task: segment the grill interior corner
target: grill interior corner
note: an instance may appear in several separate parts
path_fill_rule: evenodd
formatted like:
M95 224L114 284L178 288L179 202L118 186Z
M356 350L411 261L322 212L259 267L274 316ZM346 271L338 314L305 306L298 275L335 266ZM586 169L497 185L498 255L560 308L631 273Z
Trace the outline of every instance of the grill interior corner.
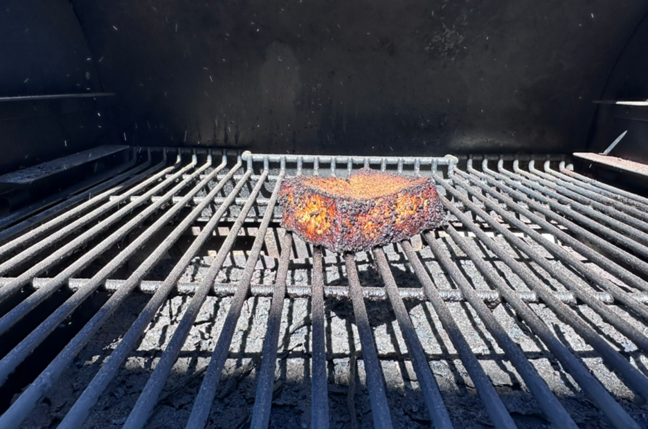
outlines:
M537 1L325 2L245 2L6 0L0 13L0 294L0 429L146 428L273 429L455 428L476 429L648 429L648 79L648 2L571 2L553 6Z

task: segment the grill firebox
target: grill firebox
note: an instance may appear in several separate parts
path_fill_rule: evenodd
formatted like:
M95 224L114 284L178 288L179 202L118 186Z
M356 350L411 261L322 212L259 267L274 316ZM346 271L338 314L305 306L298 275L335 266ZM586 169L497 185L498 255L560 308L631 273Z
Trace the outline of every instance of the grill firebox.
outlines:
M646 428L648 322L648 200L574 172L567 157L452 157L425 158L271 155L213 151L147 150L109 179L57 205L10 215L0 233L0 427L221 427L352 427L560 427ZM450 218L444 227L371 252L337 254L309 245L279 227L278 191L282 180L300 173L343 176L365 166L434 178Z

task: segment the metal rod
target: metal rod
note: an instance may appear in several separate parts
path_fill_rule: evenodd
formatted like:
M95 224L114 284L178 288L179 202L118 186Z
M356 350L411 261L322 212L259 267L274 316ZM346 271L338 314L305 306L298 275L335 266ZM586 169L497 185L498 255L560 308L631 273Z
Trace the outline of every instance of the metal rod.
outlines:
M0 97L0 102L15 101L23 101L46 100L55 99L78 98L93 98L115 96L115 93L97 92L92 93L79 93L57 94L42 95L22 96L14 96Z
M260 206L264 206L268 204L269 200L270 199L261 197L256 201L256 205ZM198 196L191 199L190 203L194 204L198 204L204 201L206 197L202 196ZM215 197L211 199L210 198L210 202L217 204L221 204L225 197ZM235 198L235 205L244 205L248 198ZM162 196L153 196L146 199L146 202L157 202ZM182 197L175 197L172 199L172 203L176 204L179 203ZM139 195L130 197L130 201L137 201L141 199ZM119 197L111 197L111 199L115 199Z
M624 137L627 134L628 130L626 130L620 134L605 150L602 154L603 155L608 155L615 147Z
M541 160L547 160L559 162L565 161L569 156L562 154L557 155L547 154L538 155L530 154L514 154L481 154L461 155L457 155L457 159L467 160L465 159L484 160L495 160L512 161L516 160L521 161L528 161L536 159Z
M234 175L232 179L236 181L240 180L243 177L244 173L243 171L241 174L238 174ZM267 180L275 180L278 178L278 174L269 174L267 178ZM253 174L254 175L250 176L250 180L254 180L255 181L259 179L261 175ZM225 175L218 175L215 180L220 180ZM200 178L200 179L205 178L203 174Z
M635 194L615 187L588 177L565 168L561 164L560 170L563 174L581 182L592 185L596 188L608 191L613 194L633 200L643 206L648 206L648 198L643 197Z
M38 237L100 203L105 203L106 198L116 192L126 189L132 185L141 183L145 178L150 177L146 184L151 183L160 176L155 174L167 164L165 159L155 166L147 169L122 183L95 196L69 210L64 212L52 219L41 224L35 228L30 230L28 234L24 234L0 246L0 255L4 255L37 239ZM118 203L114 203L109 206L105 205L96 209L92 212L78 219L71 225L65 229L49 235L47 240L41 242L43 247L51 245L54 242L60 240L73 231L78 230L81 226L106 213L109 209L118 205ZM37 224L30 219L25 220L26 227ZM25 259L17 259L15 263L16 265ZM10 234L15 235L12 231Z
M545 163L544 168L545 172L546 172L569 183L585 189L613 200L617 207L623 210L623 205L618 205L619 201L624 204L633 206L633 208L641 210L648 210L648 204L643 204L637 200L638 196L634 198L629 198L623 195L619 192L613 192L577 179L564 173L564 171L569 171L561 169L560 171L553 170L549 163Z
M648 234L644 231L648 231L648 224L638 219L623 213L610 206L599 203L561 186L555 184L543 177L551 177L534 168L532 160L529 164L529 172L522 170L518 167L516 172L526 177L539 188L542 192L555 198L560 202L569 205L579 212L587 213L589 215L596 218L612 227L629 235L634 239L648 246ZM555 192L549 191L550 188Z
M211 235L212 231L216 228L220 220L233 200L247 182L247 177L243 177L229 194L230 200L218 209L169 274L162 285L149 301L138 317L106 360L103 365L60 424L58 428L76 428L81 427L102 393L113 379L122 364L141 337L144 331L166 299L191 261ZM217 189L222 188L231 178L226 177L219 182ZM232 173L239 169L242 165L240 161L229 171Z
M82 245L86 245L88 241L107 229L111 225L130 213L135 208L142 204L141 202L134 202L126 205L99 223L60 248L48 257L36 264L19 276L20 281L13 285L5 287L0 293L0 302L6 298L10 288L12 294L25 284L32 278L53 265ZM116 206L119 202L110 202L99 207L65 227L49 235L37 243L29 247L0 265L0 274L4 274L68 235L78 231L78 228L107 213L112 207ZM173 179L167 179L149 191L151 195L173 183ZM145 186L157 180L165 170L163 170L130 190ZM2 249L12 249L25 240L23 236L4 245ZM176 173L176 177L195 165L195 160ZM168 167L172 169L176 167Z
M558 340L545 323L524 303L517 296L495 271L491 265L487 264L478 250L466 240L453 228L446 228L452 239L471 259L485 278L505 296L506 301L542 341L573 377L588 396L605 414L617 429L633 428L640 429L637 424L617 402L613 399L609 393L579 360ZM432 236L426 238L433 241Z
M645 212L631 205L625 204L621 204L616 200L599 194L590 190L585 187L577 186L570 182L561 178L560 174L550 169L546 161L544 167L546 173L536 169L533 161L529 165L529 170L535 174L554 184L555 186L572 191L576 194L581 195L584 203L589 203L595 208L602 211L604 207L610 213L616 216L620 215L634 226L645 231L648 230L648 214ZM624 212L631 216L627 216L618 212Z
M313 280L311 306L312 318L312 368L311 375L312 379L311 390L311 429L328 429L330 419L328 401L328 389L326 364L325 323L324 293L323 258L322 247L316 245L313 249Z
M207 204L197 207L186 217L182 221L148 257L126 281L122 288L87 322L83 328L70 342L27 389L0 418L0 427L17 427L49 389L90 339L111 316L118 307L160 259L164 254L181 236L184 230L190 227L194 219L198 217ZM76 293L49 317L29 336L0 361L0 385L6 367L10 371L25 358L14 354L25 342L29 342L31 349L35 348L36 340L27 339L47 324L55 327L88 296L78 296L81 291ZM210 182L211 176L204 179L185 196L188 200ZM174 213L170 210L146 231L165 225ZM137 251L143 243L136 240L122 252ZM222 163L212 172L214 176L227 165L224 157ZM220 191L217 187L210 191L210 195ZM65 314L64 307L68 307ZM221 182L221 186L226 182ZM10 362L5 365L5 361Z
M275 371L280 327L285 295L287 277L292 247L292 233L288 231L284 236L282 242L282 251L275 283L271 306L268 316L267 329L263 347L263 356L259 373L255 400L250 428L255 429L266 429L269 423L274 389Z
M112 246L153 213L164 203L162 201L147 208L98 244L53 278L51 282L30 295L13 308L0 319L0 334L5 332L18 321L62 286L64 282L77 272L85 267L96 257ZM65 246L17 278L18 280L0 289L0 296L5 298L16 292L22 284L30 280L25 278L28 274L37 273L56 263L61 256L65 255L68 250ZM117 258L101 271L106 273L104 279L119 267ZM170 191L169 196L183 188L191 179L186 179ZM89 238L83 234L69 244L78 246L83 244L76 241ZM206 168L210 164L205 164L201 169ZM156 188L150 191L155 192Z
M510 177L505 181L511 187L520 191L541 202L548 204L553 210L563 213L569 218L574 220L598 233L648 259L648 247L630 238L625 234L620 233L608 227L601 223L601 219L604 215L590 208L583 206L579 210L591 217L587 217L571 208L579 203L567 205L558 202L552 198L557 198L562 199L560 196L537 185L533 181L526 179L518 174L509 171L503 168L503 163L498 162L498 171L504 175ZM550 198L546 197L540 193L543 189L546 194L552 197Z
M333 162L337 164L347 164L350 159L352 163L358 165L364 165L367 159L370 164L379 165L383 163L390 165L398 165L400 161L405 165L414 165L418 159L418 164L429 165L436 163L439 165L449 165L456 164L457 158L449 156L439 157L365 157L338 155L297 155L253 154L246 150L241 156L244 161L251 160L257 162L271 162L276 163L282 161L290 163L297 163L300 159L302 163L322 163L329 164Z
M424 301L428 299L422 288L398 288L399 293L404 300L413 301ZM372 301L383 301L388 299L383 286L363 286L363 296ZM311 297L314 285L299 285L287 286L287 295L291 298L304 298ZM324 286L324 298L343 299L349 298L348 286ZM236 293L237 286L230 283L215 283L211 290L214 295L219 297L232 296ZM461 292L455 289L439 289L438 292L442 300L450 302L461 302L466 301ZM137 286L139 291L148 294L153 294L164 285L164 281L144 280L139 282ZM174 288L179 295L193 295L200 286L200 283L184 282L177 282ZM271 285L251 284L250 289L250 295L268 297L272 296L273 290ZM579 305L577 298L572 292L552 292L554 298L568 305ZM497 303L502 302L500 294L495 291L477 291L479 298L489 303ZM125 284L127 280L107 279L104 284L102 289L111 292L117 292ZM76 291L85 285L90 279L78 278L72 278L63 283L72 291ZM520 291L516 293L523 302L537 303L541 300L534 291ZM610 293L602 292L597 292L592 294L596 299L609 305L616 303ZM35 289L46 286L51 279L38 277L33 279L32 284ZM634 299L642 303L648 303L648 294L639 293L632 295ZM14 279L10 277L0 277L0 287Z
M532 209L557 222L576 235L589 241L628 266L633 267L648 276L648 263L640 259L624 250L617 247L606 240L560 215L541 204L527 197L522 193L517 191L511 187L495 180L496 179L509 183L510 179L488 168L487 161L483 162L482 169L487 175L478 172L473 169L469 160L468 167L469 172L487 181L487 182L528 205ZM551 232L558 231L561 239L582 254L594 260L628 284L641 289L645 288L646 282L626 269L616 264L610 260L593 251L587 246L547 222L543 222L552 226ZM515 210L522 207L518 204L514 204Z
M615 350L589 325L565 305L554 298L545 285L525 266L515 261L502 249L498 246L494 245L478 226L471 222L469 218L459 211L449 200L441 196L444 205L472 232L483 242L500 258L531 288L539 295L546 305L550 307L562 321L568 324L594 348L611 366L617 370L628 385L645 399L648 394L648 380L622 356ZM450 187L447 183L437 176L435 180L461 201L475 213L509 241L513 243L536 262L540 264L544 259L538 255L521 240L460 194ZM549 269L553 276L557 276L554 269Z
M648 352L648 338L641 332L590 295L588 290L589 286L580 279L567 276L560 267L552 264L525 242L513 234L467 198L437 176L434 178L456 198L505 237L566 287L620 332L633 341L638 348ZM549 251L574 266L584 275L590 277L599 284L605 287L607 291L648 320L648 310L640 307L641 303L635 302L609 281L592 273L563 249L545 240L537 233L487 199L476 193L467 185L455 176L454 181L493 210L512 224L523 230L526 234L542 244Z
M182 205L176 205L162 215L149 227L144 231L94 275L93 278L71 296L15 347L0 361L0 386L6 381L6 377L67 317L93 293L106 278L121 266L182 209ZM62 285L62 281L53 280L50 284L29 296L0 319L0 333L4 333L11 326L39 304ZM116 240L127 232L156 210L163 204L165 200L161 200L157 205L153 205L112 234L106 241ZM193 179L186 179L167 193L165 198L169 199L188 184ZM192 189L187 195L187 200L201 190L210 180L205 179ZM149 260L150 266L140 265L140 269L144 270L142 277L153 267ZM207 163L196 171L196 175L211 165L211 156Z
M403 301L398 292L398 288L382 248L373 248L374 259L384 283L386 291L395 314L414 367L419 385L423 393L426 405L432 422L436 429L449 429L453 428L448 412L445 406L437 383L433 375L411 319ZM515 427L511 419L509 427Z
M353 253L344 253L346 269L349 285L349 290L354 311L355 321L359 333L363 359L373 418L374 428L383 429L393 428L391 417L385 391L385 385L380 363L377 354L372 330L370 326L366 309L363 298L362 291L355 262L355 258Z
M219 336L193 407L187 427L204 427L209 415L216 393L216 389L228 355L232 339L244 304L249 294L250 285L258 259L259 259L267 229L272 219L272 211L278 199L283 177L283 173L276 183L270 199L270 203L257 234L241 278L238 283L233 289L235 293ZM270 290L274 289L269 285Z
M96 257L114 244L155 211L162 202L149 207L102 241L90 251L84 254L55 277L49 283L30 295L13 308L0 319L0 335L6 331L57 290L71 277L77 272L85 267ZM15 293L35 275L53 265L70 250L68 246L73 248L82 245L84 241L92 236L93 228L57 251L19 276L0 290L0 299L5 299ZM187 179L175 187L173 193L182 189L190 179ZM165 182L157 186L166 186ZM195 160L188 167L195 165ZM157 187L150 192L157 192ZM106 277L113 272L108 271ZM101 224L95 227L100 228Z
M442 323L472 380L479 395L485 406L494 426L499 429L515 428L516 426L508 411L496 391L465 338L438 290L431 279L409 241L405 240L400 243L402 248L406 254L412 268L422 285L426 295Z
M537 401L546 418L556 427L563 428L577 429L577 426L550 389L531 364L517 344L513 342L485 304L477 297L474 290L459 269L431 235L426 233L425 237L432 251L439 262L445 269L484 323L490 333L499 345L505 352L510 361L514 365L518 372ZM444 198L444 204L449 202Z
M138 399L125 424L124 429L140 428L144 426L157 402L158 397L174 364L188 334L213 283L230 251L245 220L248 211L252 208L254 201L264 184L266 178L262 176L264 180L259 180L251 194L248 202L237 219L220 249L202 283L200 288L192 298L188 307L170 342Z
M33 215L19 223L5 229L0 232L0 243L8 240L16 236L37 225L42 225L55 216L59 218L74 210L64 211L73 206L76 208L84 205L86 203L78 204L83 200L88 199L93 205L100 201L93 200L98 193L102 193L114 185L115 193L120 189L119 183L127 179L140 173L151 165L150 151L147 151L147 160L143 163L109 180L103 182L94 187L62 201L54 206ZM31 241L34 230L31 230L29 234L25 234ZM148 174L152 174L153 170ZM125 183L120 186L125 186Z
M94 175L85 180L74 184L55 193L8 214L0 219L0 229L2 229L4 238L8 236L6 232L9 226L39 212L39 218L43 219L43 210L49 207L47 211L49 214L55 209L59 211L87 197L92 190L105 185L107 179L111 179L110 182L117 183L116 179L119 177L125 177L132 175L132 171L121 175L121 173L135 165L136 158L133 156L131 160L108 170L102 173ZM24 221L20 223L24 226ZM53 207L50 206L59 203Z
M553 255L561 261L570 265L582 275L594 283L602 287L617 300L633 310L636 314L648 321L648 308L634 299L631 294L627 293L607 279L592 270L562 247L544 239L541 234L529 227L509 212L479 193L467 183L460 180L458 176L468 178L477 187L488 194L502 201L510 207L547 230L555 236L580 250L594 261L605 264L610 261L596 252L585 247L579 242L529 211L517 205L510 199L496 192L475 178L456 170L457 175L453 180L475 198L482 202L486 207L494 211L510 224L518 228L535 241L543 246ZM591 287L582 280L567 281L565 285L577 295L579 299L587 303L594 302L606 313L610 310L602 306L591 294ZM639 279L639 283L643 290L648 290L648 285ZM619 318L618 322L623 326L627 325L626 321ZM648 337L645 343L648 347Z

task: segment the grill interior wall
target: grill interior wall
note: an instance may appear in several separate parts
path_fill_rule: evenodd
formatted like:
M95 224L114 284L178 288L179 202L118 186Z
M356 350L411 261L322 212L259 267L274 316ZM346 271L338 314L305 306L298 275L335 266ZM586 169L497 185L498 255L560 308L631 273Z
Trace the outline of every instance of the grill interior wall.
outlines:
M185 154L176 160L171 153L162 163L158 152L124 174L120 185L63 212L0 242L0 413L0 427L50 427L105 427L109 425L175 427L197 422L220 428L275 426L279 427L325 427L321 414L329 415L330 427L421 427L451 423L456 426L543 427L551 423L561 426L640 427L648 425L642 399L648 397L646 361L647 236L646 201L588 181L566 169L560 157L545 165L522 159L461 162L449 176L446 164L454 159L384 159L383 168L434 176L450 214L447 226L405 242L350 257L316 249L279 228L280 209L275 205L278 181L297 173L346 176L349 168L361 168L365 159L331 158L271 158L221 159L220 153ZM355 269L364 299L352 298ZM371 335L362 329L362 308L366 309ZM428 406L438 392L444 406ZM390 289L390 272L398 289ZM380 169L382 158L370 166Z

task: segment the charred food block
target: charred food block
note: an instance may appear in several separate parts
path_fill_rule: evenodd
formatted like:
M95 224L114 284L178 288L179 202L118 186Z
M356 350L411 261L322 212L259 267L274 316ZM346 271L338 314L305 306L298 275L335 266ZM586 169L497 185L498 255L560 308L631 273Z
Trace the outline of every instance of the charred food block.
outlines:
M409 176L363 168L351 174L348 179L330 177L300 176L284 181L280 193L280 202L283 207L282 227L293 231L309 243L323 246L336 252L368 250L374 247L406 239L424 230L438 227L445 219L445 211L431 179Z

